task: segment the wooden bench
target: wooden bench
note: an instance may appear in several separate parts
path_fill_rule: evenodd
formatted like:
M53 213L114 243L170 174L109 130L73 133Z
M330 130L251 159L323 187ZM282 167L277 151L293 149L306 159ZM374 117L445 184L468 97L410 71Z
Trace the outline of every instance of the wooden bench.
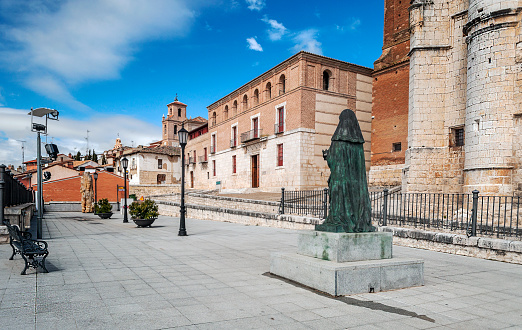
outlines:
M36 269L39 265L45 272L49 273L45 265L45 260L48 254L48 246L47 242L40 240L39 241L31 239L32 235L26 231L22 231L15 225L11 225L5 221L4 223L8 230L10 238L10 244L13 250L13 255L8 259L12 261L16 254L20 254L25 262L25 267L21 273L21 275L26 275L26 270L30 267Z

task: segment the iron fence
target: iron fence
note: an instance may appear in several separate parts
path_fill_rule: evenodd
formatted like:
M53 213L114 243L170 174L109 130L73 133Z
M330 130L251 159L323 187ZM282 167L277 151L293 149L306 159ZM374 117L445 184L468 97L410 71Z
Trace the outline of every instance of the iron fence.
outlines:
M479 196L479 192L475 190L472 194L413 193L390 193L386 189L382 192L372 192L370 196L372 205L372 220L383 226L390 225L412 227L426 229L439 229L465 233L469 236L486 235L500 237L522 237L522 221L520 197L516 196Z
M279 210L279 214L291 214L316 217L324 219L327 217L328 209L328 189L326 188L318 190L302 191L286 191L285 188L281 188L281 198Z
M7 170L5 165L0 165L0 221L4 222L4 207L8 207L25 203L33 203L33 192L31 189L27 189L21 182L14 178L10 170Z

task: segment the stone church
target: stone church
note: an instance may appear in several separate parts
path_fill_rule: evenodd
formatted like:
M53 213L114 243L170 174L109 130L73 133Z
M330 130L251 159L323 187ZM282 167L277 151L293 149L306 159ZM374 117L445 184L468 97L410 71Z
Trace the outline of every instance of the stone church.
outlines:
M384 54L375 62L373 81L372 164L370 182L381 185L402 183L404 192L424 191L433 192L468 193L477 188L481 194L507 195L518 194L522 180L521 162L522 122L521 98L522 68L522 48L520 26L522 11L518 1L470 0L443 1L439 0L385 0Z

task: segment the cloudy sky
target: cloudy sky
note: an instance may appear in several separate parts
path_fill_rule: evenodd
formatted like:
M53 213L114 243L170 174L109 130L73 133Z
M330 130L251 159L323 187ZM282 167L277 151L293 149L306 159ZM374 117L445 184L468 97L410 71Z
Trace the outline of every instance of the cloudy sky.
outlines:
M161 138L161 117L177 93L180 100L188 105L188 116L207 116L206 106L301 50L307 51L369 67L380 55L382 44L383 14L384 0L353 1L265 0L0 0L0 163L20 165L22 156L21 141L25 141L25 160L35 159L36 134L30 132L30 118L27 114L31 107L49 107L60 111L59 121L49 123L47 142L54 141L62 153L86 151L88 134L90 148L100 152L113 146L118 135L125 145L147 144Z

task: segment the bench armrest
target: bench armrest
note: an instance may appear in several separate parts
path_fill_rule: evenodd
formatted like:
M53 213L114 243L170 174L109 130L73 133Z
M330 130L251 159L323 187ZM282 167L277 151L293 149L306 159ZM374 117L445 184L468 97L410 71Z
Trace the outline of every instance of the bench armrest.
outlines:
M26 231L20 231L20 233L23 238L30 239L32 238L32 234L30 232Z
M47 242L45 241L39 240L27 239L27 241L29 241L35 244L36 245L37 245L42 249L47 250L48 246Z

